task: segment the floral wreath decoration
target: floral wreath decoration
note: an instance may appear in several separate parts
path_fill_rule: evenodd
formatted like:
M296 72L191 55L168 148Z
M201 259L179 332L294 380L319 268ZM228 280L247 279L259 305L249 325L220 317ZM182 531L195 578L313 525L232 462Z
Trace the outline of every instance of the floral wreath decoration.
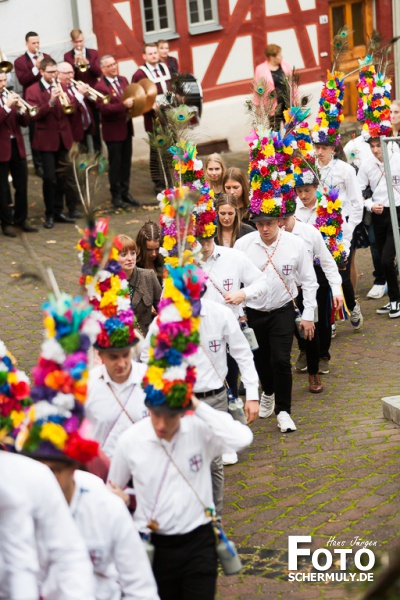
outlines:
M115 348L120 349L134 345L138 340L134 327L134 316L130 300L128 282L125 274L119 262L118 257L121 243L115 235L112 239L109 232L109 219L100 218L91 226L87 227L83 233L83 238L79 241L77 246L82 266L82 273L79 283L85 287L88 298L94 310L93 315L100 325L100 331L94 346L99 349Z
M13 442L12 437L16 432L25 416L24 410L32 404L30 384L29 379L25 372L17 369L15 357L8 351L4 342L0 340L0 440L7 444Z
M88 462L98 454L98 443L85 438L84 407L87 394L88 368L88 350L95 340L99 330L98 324L91 316L92 308L86 300L61 293L58 298L52 295L44 305L44 317L45 337L37 365L33 371L33 385L31 392L33 404L25 410L25 415L15 439L15 447L17 451L36 457L60 460L65 459L82 463Z

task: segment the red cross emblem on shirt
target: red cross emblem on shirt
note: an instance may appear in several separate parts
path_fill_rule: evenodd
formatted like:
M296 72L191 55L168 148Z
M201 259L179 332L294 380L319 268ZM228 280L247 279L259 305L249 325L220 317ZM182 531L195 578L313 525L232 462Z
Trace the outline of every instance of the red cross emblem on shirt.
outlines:
M218 352L221 347L221 343L217 340L211 340L213 341L209 341L209 347L211 351L215 353Z
M223 287L226 291L230 291L232 289L233 285L233 279L224 279L223 282Z
M292 265L283 265L282 271L284 275L289 276L292 271L293 268Z
M189 459L189 465L191 470L197 472L202 468L203 462L202 455L200 454L196 454Z

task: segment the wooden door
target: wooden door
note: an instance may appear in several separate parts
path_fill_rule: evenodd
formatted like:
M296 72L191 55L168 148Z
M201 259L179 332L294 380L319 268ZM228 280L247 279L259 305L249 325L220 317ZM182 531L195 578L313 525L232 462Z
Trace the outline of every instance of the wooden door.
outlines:
M357 68L358 64L358 59L363 58L366 54L366 48L373 29L373 0L334 0L329 2L330 29L331 43L335 34L346 24L352 32L349 37L349 48L347 52L343 54L339 60L338 69L347 73ZM344 115L346 120L356 120L358 94L356 86L358 78L358 72L345 79L346 83L344 98Z

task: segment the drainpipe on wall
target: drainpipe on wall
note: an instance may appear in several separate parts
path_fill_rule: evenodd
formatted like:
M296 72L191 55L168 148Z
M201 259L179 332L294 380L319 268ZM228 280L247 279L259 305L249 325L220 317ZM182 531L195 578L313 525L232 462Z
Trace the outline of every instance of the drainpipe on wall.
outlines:
M400 39L399 42L395 43L393 49L394 72L395 74L395 95L392 94L392 98L400 99ZM393 36L395 37L400 35L400 3L396 0L392 0L393 22Z
M78 29L80 28L79 19L79 14L77 0L70 0L71 2L71 11L73 26L74 29Z

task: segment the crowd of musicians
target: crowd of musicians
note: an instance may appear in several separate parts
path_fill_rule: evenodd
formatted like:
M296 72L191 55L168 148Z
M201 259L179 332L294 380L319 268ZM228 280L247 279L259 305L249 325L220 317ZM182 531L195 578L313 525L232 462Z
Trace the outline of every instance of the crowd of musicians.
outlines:
M0 64L0 222L3 234L9 237L16 237L14 226L26 232L38 231L28 223L28 180L25 142L21 128L28 127L30 144L35 172L43 180L44 228L51 229L57 223L74 223L76 218L80 217L78 192L68 160L68 153L74 143L79 144L82 151L102 151L102 141L107 145L111 201L115 208L125 209L139 204L129 191L132 151L133 124L131 118L136 98L123 95L129 83L125 77L118 75L118 64L111 54L100 57L97 50L85 47L85 41L81 30L75 28L71 33L72 49L64 55L64 61L58 63L50 56L40 51L40 38L36 32L31 31L26 34L26 52L15 60L14 65L3 60ZM165 94L170 87L172 77L178 73L178 61L169 54L168 41L161 40L157 43L146 43L143 48L143 65L133 74L132 84L147 78L156 86L158 95ZM164 188L153 151L150 151L150 171L156 193ZM152 131L155 104L151 98L151 106L145 105L144 122L146 131ZM13 69L22 90L21 95L7 89L7 73ZM10 175L15 192L14 204L11 200Z

